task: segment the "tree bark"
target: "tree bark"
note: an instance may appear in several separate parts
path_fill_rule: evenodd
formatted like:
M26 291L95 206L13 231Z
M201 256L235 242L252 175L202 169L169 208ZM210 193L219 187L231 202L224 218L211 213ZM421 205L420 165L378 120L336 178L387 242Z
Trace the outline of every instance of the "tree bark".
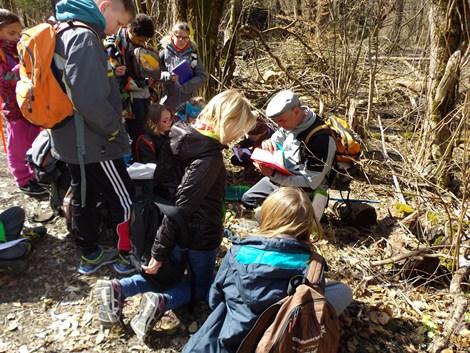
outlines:
M198 47L199 58L202 60L209 75L213 75L215 73L219 57L218 52L218 41L219 25L221 21L226 0L189 0L187 13L188 17L188 21L194 30L194 39ZM217 89L217 83L210 78L208 83L202 92L206 98L212 97Z
M175 9L174 14L174 23L181 21L186 22L188 21L188 1L186 0L174 0Z
M230 84L235 67L235 56L238 39L238 30L241 25L241 16L243 4L243 0L231 0L230 17L229 21L224 32L224 44L219 62L222 66L221 74L219 78L220 82L218 90L220 91L225 86Z
M455 107L456 100L459 69L461 55L459 49L467 39L463 28L469 28L469 24L461 20L460 14L466 13L464 7L468 6L462 1L454 2L450 0L432 0L429 14L430 34L430 59L427 92L427 114L424 124L420 151L419 152L420 164L425 174L434 178L440 187L449 187L449 179L448 167L452 157L451 130L449 115Z

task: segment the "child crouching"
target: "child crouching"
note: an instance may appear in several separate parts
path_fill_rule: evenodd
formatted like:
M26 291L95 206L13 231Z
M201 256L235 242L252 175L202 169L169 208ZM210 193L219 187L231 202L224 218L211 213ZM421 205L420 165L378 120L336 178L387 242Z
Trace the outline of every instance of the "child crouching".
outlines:
M209 295L209 302L212 312L203 325L190 339L184 348L182 353L236 352L242 341L263 311L276 302L286 297L289 281L293 276L303 275L307 268L312 251L310 239L310 234L316 222L311 202L308 197L302 190L290 187L277 189L263 202L261 209L261 220L258 234L251 235L243 239L237 238L232 239L233 245L225 257L213 283ZM341 283L326 283L325 296L335 309L338 315L348 306L352 299L352 293L349 287Z

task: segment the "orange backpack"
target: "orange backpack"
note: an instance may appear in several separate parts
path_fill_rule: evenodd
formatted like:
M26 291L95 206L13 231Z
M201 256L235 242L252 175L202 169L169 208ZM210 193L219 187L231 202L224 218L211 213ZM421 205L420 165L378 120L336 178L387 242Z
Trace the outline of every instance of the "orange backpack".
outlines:
M327 301L324 295L323 284L324 259L319 254L313 254L312 260L309 266L306 277L296 276L291 281L289 291L293 287L293 293L287 297L272 305L262 313L239 347L236 353L307 353L311 352L324 353L336 353L339 347L340 333L339 321L334 308Z
M359 159L361 152L361 139L357 133L352 130L346 120L337 116L329 116L325 119L323 119L324 124L320 125L311 131L309 133L303 142L307 145L310 140L313 136L321 131L326 131L332 134L336 141L337 150L336 151L335 161L340 163L353 164Z
M80 22L69 22L56 25L48 23L43 23L24 31L22 36L17 46L20 62L20 79L17 84L16 93L18 104L24 117L33 124L46 128L51 128L73 114L73 104L57 80L52 70L52 66L55 50L57 34L71 27L82 27L87 28L94 32L89 26Z

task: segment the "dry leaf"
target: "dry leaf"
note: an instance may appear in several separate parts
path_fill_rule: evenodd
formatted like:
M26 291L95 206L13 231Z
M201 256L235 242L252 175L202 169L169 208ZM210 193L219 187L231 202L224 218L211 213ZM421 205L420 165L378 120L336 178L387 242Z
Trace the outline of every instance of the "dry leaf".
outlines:
M99 332L96 338L95 343L95 344L99 345L100 344L104 341L105 337L105 336L103 332Z

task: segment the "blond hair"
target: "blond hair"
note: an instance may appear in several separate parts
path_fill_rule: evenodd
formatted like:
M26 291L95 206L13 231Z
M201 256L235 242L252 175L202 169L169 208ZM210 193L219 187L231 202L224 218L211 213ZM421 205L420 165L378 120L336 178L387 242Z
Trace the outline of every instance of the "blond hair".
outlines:
M252 128L256 123L256 118L252 113L250 107L250 102L237 90L230 89L218 94L212 98L202 110L198 117L199 121L211 127L216 135L219 137L222 144L227 144L240 138Z
M310 237L315 225L320 236L322 232L321 225L317 222L312 205L311 201L308 196L302 189L291 187L281 187L270 195L263 203L261 207L261 215L259 231L264 236L271 237L284 234L289 235L300 241L310 244Z

